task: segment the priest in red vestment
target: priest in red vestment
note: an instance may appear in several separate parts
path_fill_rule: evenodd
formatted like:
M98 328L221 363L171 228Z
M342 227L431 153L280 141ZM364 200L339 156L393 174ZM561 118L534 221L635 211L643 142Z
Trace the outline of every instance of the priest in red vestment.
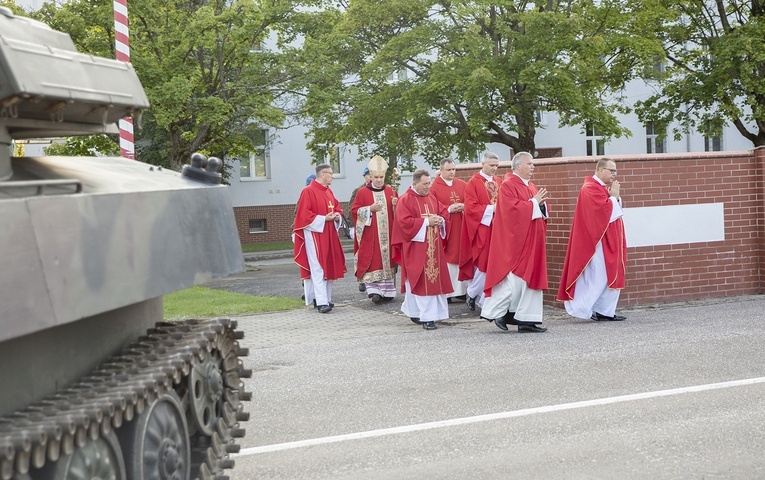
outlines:
M501 330L507 330L507 324L518 325L518 332L543 332L548 329L540 326L543 319L543 291L548 288L546 257L546 223L548 216L547 205L548 191L544 188L539 189L530 181L535 168L532 155L527 152L520 152L512 158L512 172L507 174L499 189L494 218L490 248L491 259L486 274L485 291L486 297L482 310L481 317L494 322Z
M414 172L412 186L398 199L392 236L394 259L401 267L401 277L402 291L405 295L401 311L416 323L421 323L426 330L437 329L435 322L449 318L446 296L452 289L445 258L443 240L446 236L446 219L449 215L448 208L434 197L429 195L431 180L429 173L422 169Z
M365 291L373 303L392 300L396 294L394 279L395 272L392 265L390 247L390 236L393 220L393 209L398 196L390 186L385 186L385 176L388 165L382 157L374 156L367 166L371 176L371 182L360 188L357 192L351 207L352 223L354 230L354 264L356 278L365 285Z
M343 277L346 271L344 254L338 233L342 212L340 205L329 187L332 182L333 174L331 166L326 163L316 166L316 179L303 189L297 204L294 226L294 259L300 268L300 273L303 280L306 306L315 301L320 313L328 313L332 308L332 281Z
M464 215L464 202L466 182L456 177L456 164L451 158L442 160L439 174L432 183L430 194L434 196L443 204L449 206L450 214L447 219L447 236L445 240L445 255L453 290L451 294L447 294L447 301L451 302L455 297L464 299L467 291L467 281L458 280L459 270L459 261L460 241L462 233L462 226Z
M489 260L489 248L494 211L494 207L501 179L495 175L499 162L498 156L490 151L483 154L482 169L474 175L467 183L465 194L465 211L459 256L460 266L459 280L469 280L466 303L470 310L475 310L475 304L482 305L486 271Z
M594 177L586 177L577 200L557 299L563 301L569 316L600 321L618 321L627 319L615 312L621 289L625 288L625 277L627 257L625 232L622 218L623 213L620 195L620 184L616 179L617 171L615 162L608 158L601 158L597 164Z

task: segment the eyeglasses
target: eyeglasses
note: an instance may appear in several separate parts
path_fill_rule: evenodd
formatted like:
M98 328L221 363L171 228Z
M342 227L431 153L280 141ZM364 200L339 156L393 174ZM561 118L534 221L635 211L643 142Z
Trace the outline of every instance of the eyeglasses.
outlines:
M618 171L617 169L613 169L607 168L604 167L603 169L607 170L613 174L614 175L616 175Z

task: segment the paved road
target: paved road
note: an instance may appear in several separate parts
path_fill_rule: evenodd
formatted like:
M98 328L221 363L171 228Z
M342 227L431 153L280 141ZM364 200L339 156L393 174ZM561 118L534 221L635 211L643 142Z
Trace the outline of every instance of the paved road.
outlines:
M344 301L330 315L320 315L311 309L238 318L251 354L244 362L254 371L247 388L254 392L247 430L231 479L462 479L549 478L588 479L765 478L765 362L762 352L765 341L765 296L753 296L624 310L627 322L603 323L576 320L553 308L546 311L549 332L541 334L506 333L466 312L464 305L451 305L452 320L430 333L382 307L369 305L349 282L336 290L336 299ZM264 265L226 287L263 294L271 284L280 294L301 291L292 266Z

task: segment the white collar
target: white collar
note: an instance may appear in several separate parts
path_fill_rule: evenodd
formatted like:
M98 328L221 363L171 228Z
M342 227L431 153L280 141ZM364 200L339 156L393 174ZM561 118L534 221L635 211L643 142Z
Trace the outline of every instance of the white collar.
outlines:
M529 180L524 179L514 172L513 171L513 175L514 175L521 179L526 186L530 185L529 184Z
M420 195L414 188L411 184L409 188L417 195L421 197L426 197L429 195Z

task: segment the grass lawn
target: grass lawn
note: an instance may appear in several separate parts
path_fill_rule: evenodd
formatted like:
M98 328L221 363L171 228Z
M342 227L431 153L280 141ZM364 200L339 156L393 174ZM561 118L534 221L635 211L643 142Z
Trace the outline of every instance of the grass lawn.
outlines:
M299 299L288 297L259 297L196 286L169 294L164 296L164 319L169 320L175 320L191 318L203 318L233 315L243 315L276 311L292 310L304 307L304 302Z
M285 241L281 242L270 242L264 243L246 244L242 244L242 249L244 253L251 252L271 251L278 250L291 250L293 247L293 243L290 241Z

